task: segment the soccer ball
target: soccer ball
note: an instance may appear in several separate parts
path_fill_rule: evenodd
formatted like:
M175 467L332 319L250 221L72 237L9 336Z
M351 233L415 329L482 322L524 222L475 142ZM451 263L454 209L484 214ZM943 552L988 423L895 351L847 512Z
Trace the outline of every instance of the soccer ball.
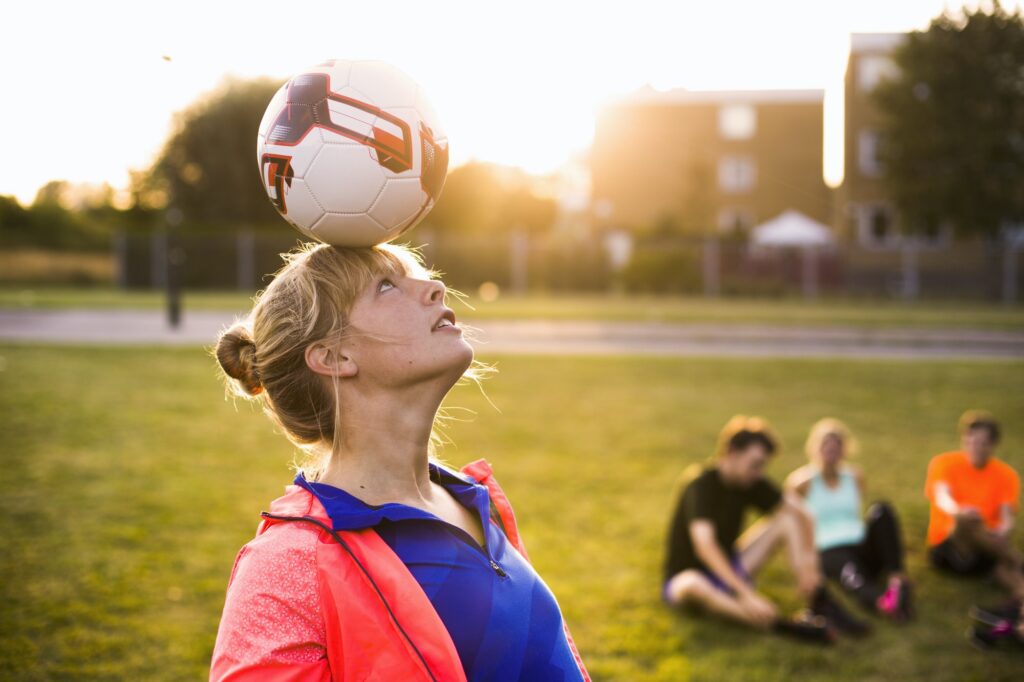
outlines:
M262 181L269 197L282 216L307 237L338 246L369 246L392 240L415 226L431 210L443 187L448 166L448 142L435 113L420 87L401 71L383 62L330 60L299 73L282 86L272 98L260 124L257 143L257 157Z

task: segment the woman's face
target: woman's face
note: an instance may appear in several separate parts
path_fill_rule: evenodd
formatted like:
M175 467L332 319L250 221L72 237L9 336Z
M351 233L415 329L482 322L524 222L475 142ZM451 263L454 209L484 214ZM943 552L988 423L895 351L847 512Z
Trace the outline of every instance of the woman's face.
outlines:
M438 378L448 378L454 384L473 360L473 348L463 337L463 330L457 326L454 313L444 303L446 288L442 281L429 279L425 275L396 273L379 275L357 299L349 315L350 334L344 345L349 351L358 368L358 373L387 386L403 386Z
M820 447L820 455L822 463L826 465L835 465L841 460L844 454L844 446L843 439L836 434L829 434L823 438Z

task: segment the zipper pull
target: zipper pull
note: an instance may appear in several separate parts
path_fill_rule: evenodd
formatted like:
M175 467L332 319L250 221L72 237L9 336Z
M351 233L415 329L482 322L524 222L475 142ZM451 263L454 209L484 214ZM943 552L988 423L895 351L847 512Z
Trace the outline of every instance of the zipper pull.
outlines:
M505 578L508 576L507 572L503 569L501 567L497 562L490 558L490 565L500 577Z

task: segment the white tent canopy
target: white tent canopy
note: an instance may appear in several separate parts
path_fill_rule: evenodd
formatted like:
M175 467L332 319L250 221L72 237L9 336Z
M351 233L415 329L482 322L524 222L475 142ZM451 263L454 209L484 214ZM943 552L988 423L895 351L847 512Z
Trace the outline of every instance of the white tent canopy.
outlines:
M768 247L807 247L811 246L824 247L834 245L835 237L829 227L814 220L795 210L787 210L778 216L753 228L750 233L750 241L752 245Z

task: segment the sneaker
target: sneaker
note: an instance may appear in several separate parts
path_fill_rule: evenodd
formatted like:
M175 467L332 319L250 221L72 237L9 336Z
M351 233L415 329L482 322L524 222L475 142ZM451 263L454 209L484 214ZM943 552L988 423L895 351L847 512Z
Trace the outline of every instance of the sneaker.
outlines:
M992 626L979 623L968 627L966 633L966 637L971 644L980 650L991 650L1004 643L1015 648L1024 648L1024 639L1015 630L1014 624L1010 621L1005 619Z
M833 645L837 638L835 632L824 617L814 615L807 609L790 619L777 619L772 628L773 632L808 643L823 645Z
M897 609L898 619L901 622L908 622L914 618L915 612L913 601L913 591L911 583L905 579L900 579L900 588L899 604Z
M996 627L1006 620L1014 624L1019 621L1021 613L1021 602L1016 600L998 606L984 607L975 605L970 608L969 615L976 622L990 628Z
M908 580L894 577L890 580L887 590L877 601L875 605L876 611L898 623L905 623L912 619L914 614L912 588Z
M811 613L822 617L841 634L853 637L863 637L871 632L871 625L866 621L856 618L830 596L825 588L821 588L812 600Z
M996 645L998 638L992 635L986 628L977 626L968 626L965 635L969 642L977 649L983 651L988 651L993 649Z

